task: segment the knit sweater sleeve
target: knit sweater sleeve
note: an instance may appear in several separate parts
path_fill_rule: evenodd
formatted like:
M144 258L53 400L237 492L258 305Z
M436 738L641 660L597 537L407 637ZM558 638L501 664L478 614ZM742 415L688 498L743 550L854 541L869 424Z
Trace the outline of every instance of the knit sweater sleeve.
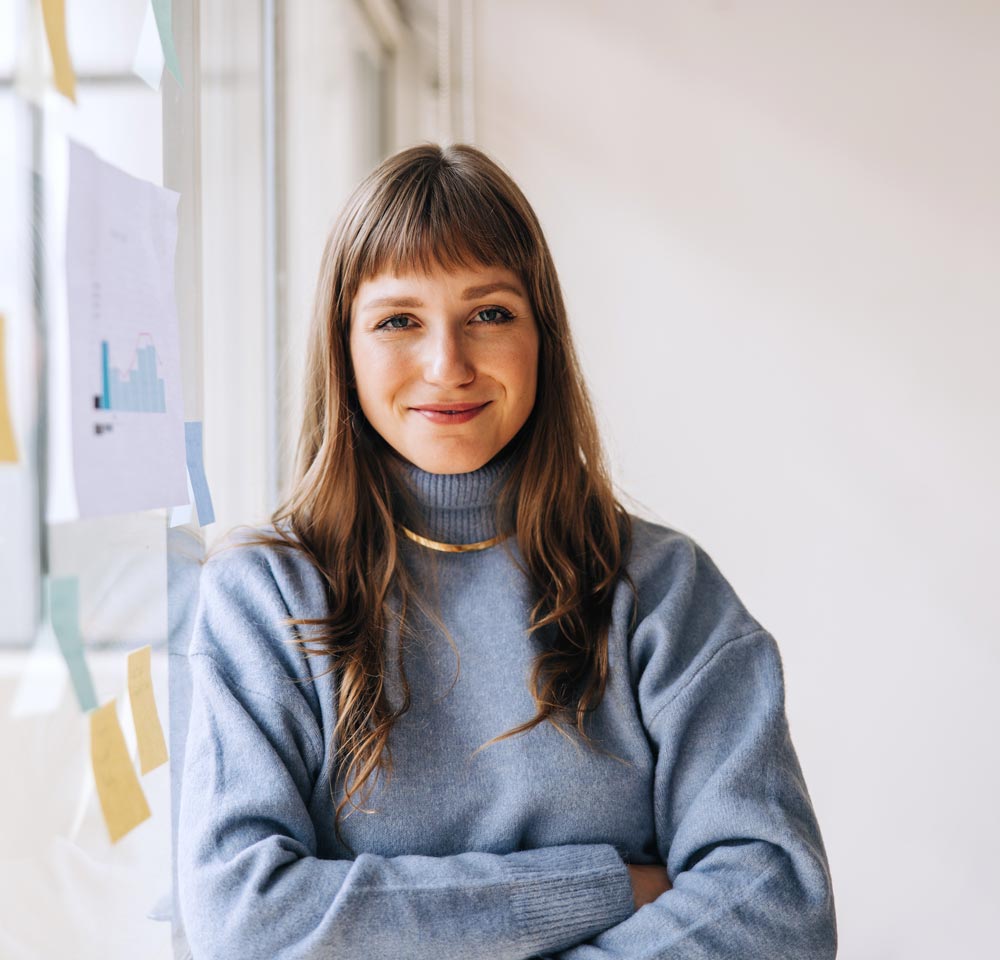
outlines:
M471 852L442 856L408 855L385 857L363 852L354 859L320 859L316 831L333 827L314 823L309 803L324 778L326 746L306 658L289 640L294 629L279 622L290 613L270 561L257 552L241 550L210 562L204 570L190 656L192 703L180 795L178 853L179 900L186 932L195 960L211 958L399 958L446 960L474 956L517 960L565 948L623 920L634 910L628 871L613 845L574 844L500 854ZM427 809L412 812L433 822L435 801L430 797Z
M665 559L641 575L657 586L657 601L648 605L631 640L631 660L641 715L655 752L654 805L658 849L673 888L619 924L558 955L559 960L613 960L635 958L681 960L744 960L749 957L828 960L836 955L837 939L833 895L825 849L786 720L782 661L774 638L750 616L708 556L687 537Z

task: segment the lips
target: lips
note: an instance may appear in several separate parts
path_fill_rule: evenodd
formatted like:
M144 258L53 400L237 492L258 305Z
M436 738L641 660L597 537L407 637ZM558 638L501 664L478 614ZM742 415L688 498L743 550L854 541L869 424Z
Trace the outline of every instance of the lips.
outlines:
M412 408L417 413L431 423L449 425L463 424L475 418L489 405L490 401L478 404L469 403L435 404Z
M450 413L457 413L466 412L486 405L490 401L480 402L481 403L471 402L440 403L432 404L427 404L415 407L412 409L424 411Z

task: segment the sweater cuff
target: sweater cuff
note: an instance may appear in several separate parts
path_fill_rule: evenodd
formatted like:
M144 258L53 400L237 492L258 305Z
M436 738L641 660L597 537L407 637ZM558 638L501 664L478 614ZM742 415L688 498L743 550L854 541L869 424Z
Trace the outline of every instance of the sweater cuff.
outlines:
M530 851L533 856L511 866L515 881L512 902L514 923L536 950L561 950L577 944L627 919L635 910L630 876L626 865L612 845L608 844L568 845ZM551 856L538 855L548 852Z

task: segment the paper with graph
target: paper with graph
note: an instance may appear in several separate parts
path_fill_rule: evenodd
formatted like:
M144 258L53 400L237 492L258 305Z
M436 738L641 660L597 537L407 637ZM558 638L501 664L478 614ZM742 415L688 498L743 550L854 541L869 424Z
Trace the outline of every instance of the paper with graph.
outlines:
M70 349L73 462L78 509L80 517L108 515L188 503L179 347L174 281L178 194L126 174L78 144L71 143L66 235L67 307Z

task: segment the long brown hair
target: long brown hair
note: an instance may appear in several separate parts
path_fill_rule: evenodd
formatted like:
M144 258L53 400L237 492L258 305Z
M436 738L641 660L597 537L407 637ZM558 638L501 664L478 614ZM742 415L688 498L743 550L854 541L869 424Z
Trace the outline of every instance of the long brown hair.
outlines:
M513 465L497 498L498 525L512 517L523 567L535 594L529 629L538 648L530 679L537 715L488 743L528 731L547 720L565 735L567 725L591 744L584 721L602 700L608 676L608 636L614 588L621 577L631 584L625 566L632 535L630 517L614 495L592 407L575 354L556 270L535 214L519 188L495 162L474 147L458 144L443 148L429 144L409 148L383 161L355 190L333 228L323 253L308 344L304 416L290 493L271 518L275 530L256 539L304 551L328 583L328 617L288 620L288 624L319 629L294 638L310 656L322 656L338 680L334 775L344 783L344 797L336 808L335 828L344 805L369 798L377 774L391 775L390 729L410 705L403 662L407 599L417 599L398 548L391 449L364 420L353 385L348 338L352 305L360 283L381 273L475 264L508 268L524 282L540 334L536 402L527 422L509 446ZM387 692L385 632L391 623L401 627L397 666L404 696L394 709ZM395 614L389 600L393 594L402 600Z

